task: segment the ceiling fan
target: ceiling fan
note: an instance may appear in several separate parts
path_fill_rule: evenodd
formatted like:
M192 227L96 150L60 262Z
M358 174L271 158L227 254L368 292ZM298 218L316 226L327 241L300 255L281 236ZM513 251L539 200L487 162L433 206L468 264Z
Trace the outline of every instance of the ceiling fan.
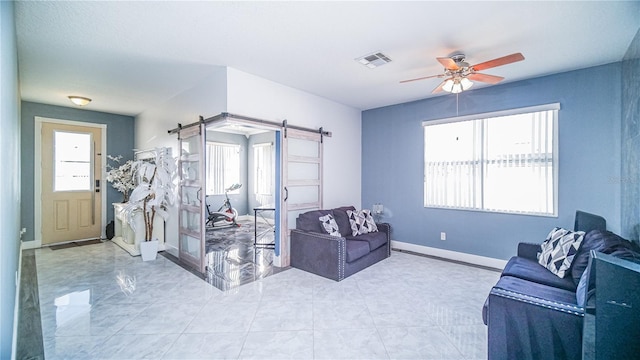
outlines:
M495 84L503 80L503 77L481 73L477 72L483 70L524 60L524 56L520 53L515 53L510 55L505 56L474 65L469 65L465 60L465 54L455 54L449 57L440 57L436 58L444 67L444 73L440 74L412 79L400 81L402 83L432 78L446 78L431 92L434 94L444 90L453 93L459 93L468 89L473 85L473 81L478 81L491 84Z

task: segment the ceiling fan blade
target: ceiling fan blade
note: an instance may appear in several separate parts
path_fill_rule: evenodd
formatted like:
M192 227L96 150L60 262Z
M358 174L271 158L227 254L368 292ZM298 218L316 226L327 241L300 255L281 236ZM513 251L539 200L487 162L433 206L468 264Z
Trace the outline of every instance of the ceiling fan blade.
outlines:
M455 61L452 59L448 57L439 57L435 58L447 69L450 70L458 70L459 68Z
M400 83L403 83L415 81L427 79L437 77L441 77L445 75L431 75L433 76L429 76L412 79L400 81Z
M504 77L497 76L479 73L472 73L467 76L467 78L474 81L478 81L492 84L496 84L504 79Z
M432 94L435 94L442 91L444 89L442 89L446 81L447 80L443 81L432 91Z
M515 53L510 55L509 55L491 60L475 65L470 67L476 71L479 71L491 68L508 64L515 62L524 60L524 56L520 53Z

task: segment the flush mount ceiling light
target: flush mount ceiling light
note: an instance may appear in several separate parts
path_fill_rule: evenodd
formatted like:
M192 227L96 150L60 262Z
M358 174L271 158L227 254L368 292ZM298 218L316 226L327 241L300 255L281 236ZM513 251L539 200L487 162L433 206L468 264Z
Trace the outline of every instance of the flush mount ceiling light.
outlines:
M369 54L355 59L356 61L369 68L375 68L386 64L392 61L390 58L384 54L380 52Z
M91 99L86 97L76 96L68 96L69 100L78 106L84 106L91 102L93 100Z

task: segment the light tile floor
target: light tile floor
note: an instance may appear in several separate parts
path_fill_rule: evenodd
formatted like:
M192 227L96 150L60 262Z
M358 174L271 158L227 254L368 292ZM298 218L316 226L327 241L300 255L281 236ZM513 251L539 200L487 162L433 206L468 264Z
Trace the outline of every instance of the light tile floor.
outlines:
M487 355L486 327L482 323L481 308L488 293L499 277L499 272L393 251L391 257L340 282L336 282L295 269L290 269L257 281L223 292L160 255L154 262L142 262L139 257L132 257L110 242L53 251L47 248L35 250L44 343L46 359L485 359Z

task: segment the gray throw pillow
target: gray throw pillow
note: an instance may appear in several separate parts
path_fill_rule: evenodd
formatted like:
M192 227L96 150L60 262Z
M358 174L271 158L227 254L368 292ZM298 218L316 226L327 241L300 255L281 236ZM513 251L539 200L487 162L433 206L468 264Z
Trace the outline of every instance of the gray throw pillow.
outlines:
M331 214L329 214L319 217L319 219L323 228L328 234L332 236L341 237L341 235L337 224L334 218Z
M584 237L585 233L582 231L573 232L562 228L556 227L550 232L545 240L541 245L541 253L538 259L538 262L560 278L564 278L566 272L568 271Z

